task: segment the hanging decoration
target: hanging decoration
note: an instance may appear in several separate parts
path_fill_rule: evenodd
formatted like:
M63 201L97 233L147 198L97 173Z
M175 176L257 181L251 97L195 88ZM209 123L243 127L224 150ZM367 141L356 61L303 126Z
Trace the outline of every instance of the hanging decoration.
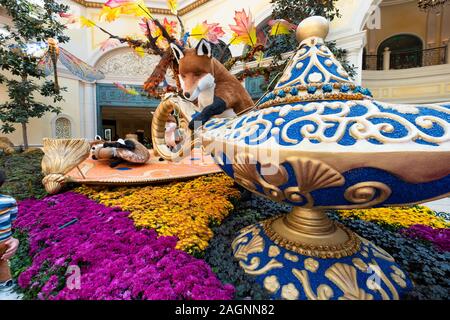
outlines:
M418 6L422 11L438 13L442 12L444 6L450 4L450 0L418 0Z
M244 67L244 71L237 76L241 79L257 75L266 74L263 69L272 72L278 65L275 61L270 65L262 67L265 52L273 45L277 37L288 35L295 30L294 25L284 19L272 20L268 23L272 28L270 33L266 36L260 27L256 26L251 12L243 10L235 12L234 24L228 26L230 35L228 38L222 25L205 20L200 22L187 32L178 11L179 5L178 0L168 0L167 5L175 19L168 17L161 19L155 18L143 0L109 0L104 5L98 17L98 21L94 19L81 16L78 20L82 28L97 28L108 36L105 40L99 43L100 49L104 51L109 50L122 44L126 44L134 50L137 55L143 57L146 53L160 56L161 60L145 83L143 88L148 96L159 98L168 92L179 91L177 64L170 49L170 44L175 43L182 47L190 47L191 40L198 41L204 39L215 45L219 53L216 57L229 71L237 62L245 63L254 61L257 65L252 68ZM102 26L98 22L105 22L112 23L124 15L130 15L140 18L139 25L143 36L129 35L119 36L112 33ZM243 55L236 57L228 57L229 45L244 45L248 48ZM170 86L165 79L169 70L177 83L177 87ZM228 43L224 42L224 38L231 39Z

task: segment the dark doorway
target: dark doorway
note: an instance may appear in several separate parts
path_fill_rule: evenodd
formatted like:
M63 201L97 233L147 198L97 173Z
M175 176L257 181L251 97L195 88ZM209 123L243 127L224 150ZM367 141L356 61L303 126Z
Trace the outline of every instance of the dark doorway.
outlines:
M151 125L153 108L135 107L110 107L106 106L101 108L102 123L103 131L111 129L112 140L116 140L119 138L123 138L128 134L137 134L139 138L140 142L147 142L151 140Z
M422 63L423 57L423 41L418 37L413 35L401 34L388 38L381 43L378 49L378 69L382 69L383 65L383 54L386 47L391 51L390 64L390 69L404 69L420 67L424 64Z

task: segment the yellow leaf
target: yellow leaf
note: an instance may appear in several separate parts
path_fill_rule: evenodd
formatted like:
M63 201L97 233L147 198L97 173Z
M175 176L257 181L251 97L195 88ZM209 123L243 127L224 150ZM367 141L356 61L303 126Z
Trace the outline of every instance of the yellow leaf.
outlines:
M274 24L271 29L270 35L274 36L284 34L289 34L290 32L287 26L279 22L278 22Z
M138 54L139 57L143 57L145 54L145 50L141 47L136 47L135 49L134 47L134 51Z
M127 88L127 93L131 95L139 95L139 93L136 89L132 88Z
M178 13L178 1L176 0L167 0L168 6L171 11L172 14L177 15Z
M80 16L80 19L81 27L85 27L90 28L96 26L96 25L92 20L88 19L83 16Z
M257 43L257 36L256 29L254 26L249 32L248 34L242 34L240 35L234 32L233 39L231 42L231 44L244 44L252 46L252 47L256 45Z
M193 39L200 40L206 38L207 34L209 30L207 24L203 23L198 23L192 30L191 35Z
M296 26L283 19L279 19L275 20L269 20L268 25L272 27L270 33L271 36L275 36L284 34L288 34L296 30Z
M260 51L259 51L255 53L254 56L255 60L259 63L261 63L263 61L264 57L264 52Z
M117 7L118 8L111 8L107 6L103 6L103 7L100 13L100 20L101 20L105 19L106 21L111 22L115 20L119 17L122 12L121 8Z
M254 46L258 42L257 37L257 31L255 26L250 32L250 43L247 44Z
M241 39L239 39L239 37L235 34L233 34L233 37L231 41L230 40L230 44L236 45L241 44Z
M130 5L134 6L134 10L133 14L138 17L147 17L151 19L153 19L153 18L149 10L145 4L143 0L138 0L134 3Z

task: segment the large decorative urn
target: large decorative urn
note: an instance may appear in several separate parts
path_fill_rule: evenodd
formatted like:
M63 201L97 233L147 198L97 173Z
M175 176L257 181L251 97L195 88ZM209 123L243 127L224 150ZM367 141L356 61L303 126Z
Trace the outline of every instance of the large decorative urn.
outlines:
M412 288L412 282L388 253L328 217L327 210L410 205L448 196L450 191L450 105L394 105L373 100L370 91L355 84L324 43L329 27L327 19L312 16L301 23L297 31L299 46L273 91L265 95L254 109L233 119L212 119L204 125L201 135L203 145L225 172L238 183L252 192L276 201L293 205L290 214L280 216L243 229L232 244L234 255L245 272L254 276L274 298L293 299L398 299Z

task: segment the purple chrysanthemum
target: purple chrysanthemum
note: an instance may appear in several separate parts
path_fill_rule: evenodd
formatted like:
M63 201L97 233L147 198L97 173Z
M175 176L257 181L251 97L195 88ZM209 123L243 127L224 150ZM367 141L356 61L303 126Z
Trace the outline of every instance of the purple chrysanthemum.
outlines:
M204 261L195 258L182 251L175 249L177 239L173 237L160 237L152 230L137 230L126 213L117 208L108 208L76 193L69 192L39 200L25 200L19 204L19 214L15 226L28 233L30 245L30 253L33 258L32 265L19 276L19 285L24 288L29 288L38 281L40 285L38 297L42 299L105 299L109 300L128 299L232 299L235 289L229 285L223 285ZM61 279L69 282L74 274L63 275L69 266L80 266L80 278L79 287L67 285L62 289L57 289ZM59 227L77 218L75 223L61 229Z
M406 229L401 230L401 233L410 237L414 238L423 239L432 243L440 250L445 251L450 251L450 229L445 229L433 228L428 226L422 225L414 225Z

